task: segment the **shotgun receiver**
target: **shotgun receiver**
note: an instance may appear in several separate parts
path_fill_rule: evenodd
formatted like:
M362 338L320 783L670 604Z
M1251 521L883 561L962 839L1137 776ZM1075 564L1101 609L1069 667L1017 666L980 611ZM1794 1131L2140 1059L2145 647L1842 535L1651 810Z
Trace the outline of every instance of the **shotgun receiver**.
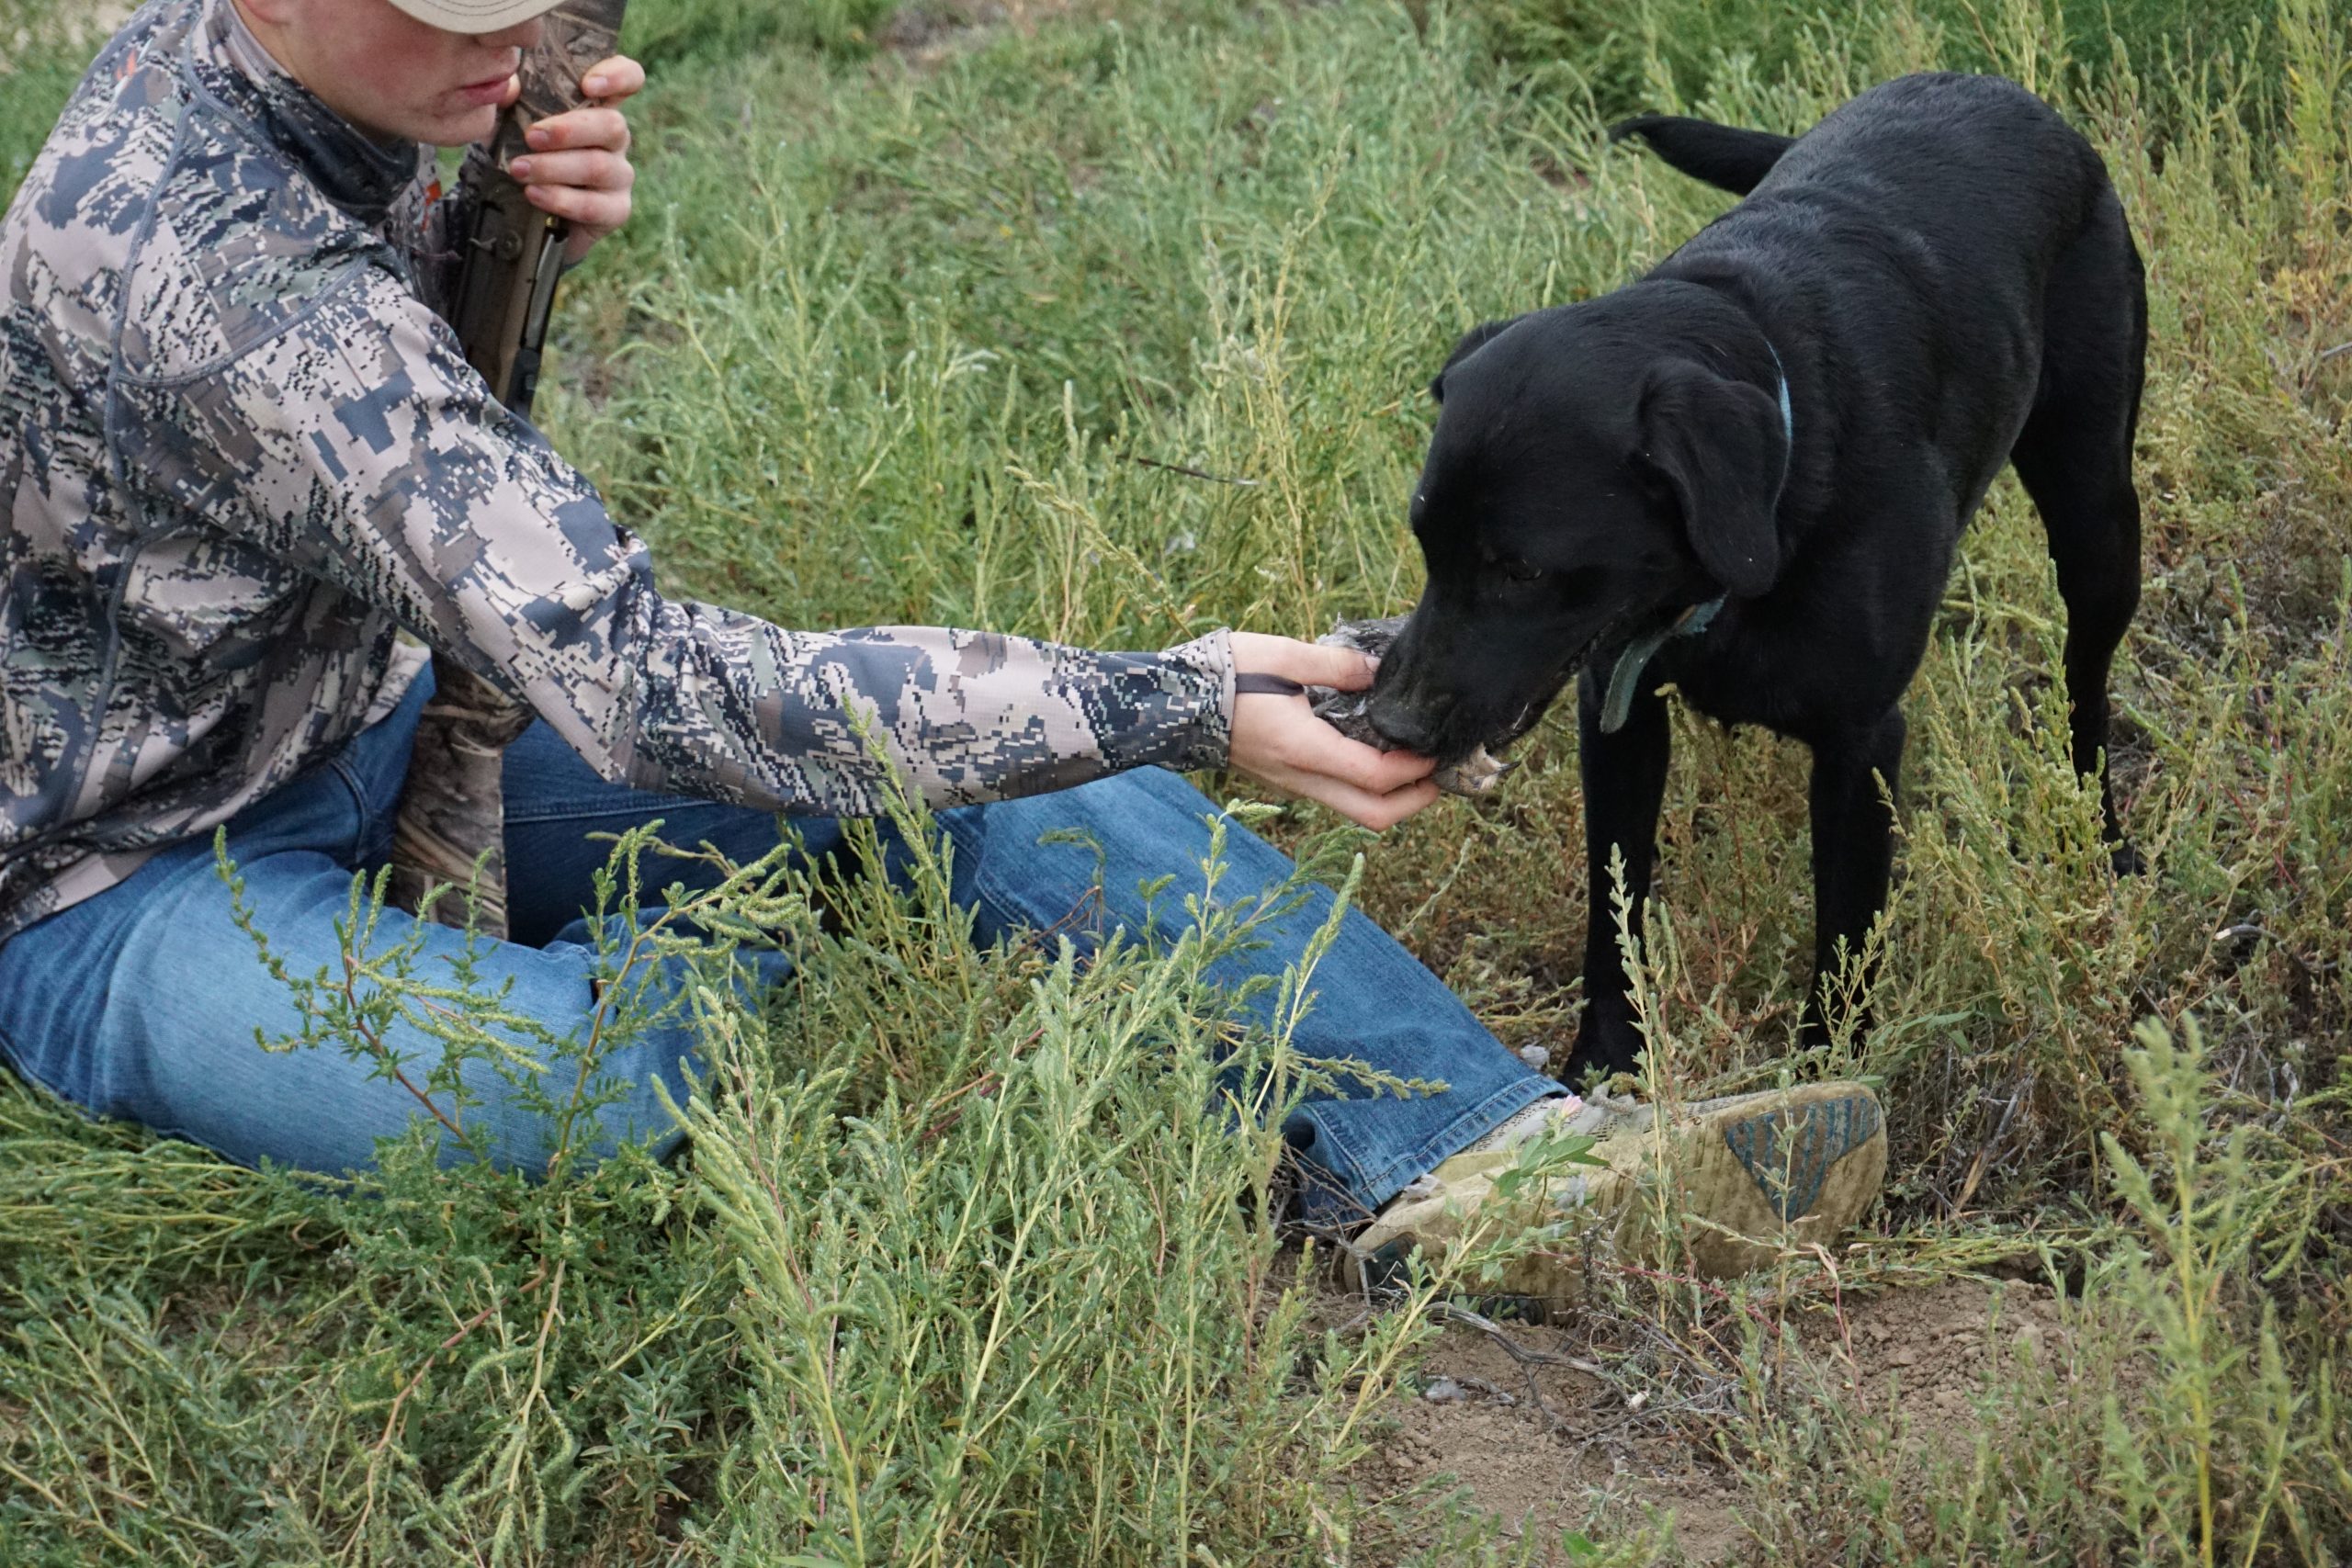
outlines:
M583 106L579 82L587 70L615 53L627 0L563 0L543 15L539 39L522 56L518 101L501 113L491 141L468 149L447 230L460 260L447 315L471 364L511 413L529 418L568 226L532 205L505 165L527 151L526 131L537 120ZM503 749L529 724L530 712L477 674L437 654L432 660L435 690L421 716L394 831L389 902L453 927L467 923L467 900L444 896L424 908L424 894L435 885L472 889L476 927L485 937L507 936L502 772Z
M449 321L473 363L504 407L527 419L534 396L568 226L534 207L505 169L510 161L529 152L525 134L536 121L583 106L579 81L588 70L615 52L627 0L564 0L543 17L539 41L522 56L520 97L501 115L491 141L469 147L461 169L450 229L461 259Z

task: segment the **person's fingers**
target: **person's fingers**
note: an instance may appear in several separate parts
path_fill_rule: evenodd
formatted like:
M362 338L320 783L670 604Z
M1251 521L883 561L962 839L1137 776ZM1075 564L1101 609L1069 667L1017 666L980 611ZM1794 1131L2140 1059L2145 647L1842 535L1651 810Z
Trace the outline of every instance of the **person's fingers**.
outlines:
M1426 781L1384 794L1374 794L1326 779L1308 778L1292 791L1330 807L1362 826L1382 832L1433 803L1439 793L1433 783Z
M1238 744L1272 761L1343 779L1367 789L1385 791L1431 773L1436 766L1434 760L1408 750L1387 750L1351 739L1314 714L1306 697L1247 693L1237 700L1235 728Z
M1378 660L1359 650L1295 641L1287 651L1287 664L1280 672L1308 684L1327 686L1344 691L1356 691L1371 686L1378 667Z
M1250 672L1275 674L1305 683L1352 691L1371 685L1378 661L1355 649L1328 646L1272 635L1235 632L1231 636L1237 669Z
M1424 780L1375 797L1371 818L1358 818L1366 826L1382 831L1436 803L1442 792L1433 781Z
M634 166L624 158L600 150L532 154L511 161L508 170L518 182L530 186L625 192L634 186Z
M642 65L629 56L615 55L591 67L582 79L582 88L585 97L609 104L632 96L645 85L646 76Z
M1422 808L1435 797L1433 760L1408 752L1388 752L1349 739L1310 713L1303 697L1246 694L1237 705L1229 761L1237 770L1284 792L1318 801L1369 827L1385 828Z
M632 141L626 117L617 109L598 107L577 108L534 122L526 132L526 141L533 152L596 149L625 155Z
M631 212L632 201L628 191L599 191L567 186L534 184L524 186L526 197L536 207L569 222L577 232L598 237L622 227Z
M1234 764L1253 778L1282 792L1317 801L1365 826L1383 830L1432 803L1439 793L1432 779L1423 777L1387 790L1366 789L1343 778L1292 766L1266 756L1246 762L1237 749Z
M503 109L514 104L521 95L521 83L519 73L509 77L499 102L499 107Z
M1236 701L1230 752L1235 765L1255 773L1275 766L1331 777L1368 790L1384 793L1430 774L1436 765L1432 759L1407 750L1386 750L1349 738L1314 714L1306 697L1246 693Z
M625 118L616 109L590 108L553 117L531 126L526 138L534 151L509 162L509 173L524 185L526 196L536 207L571 223L573 231L566 246L566 258L576 264L597 239L620 228L630 215L635 170L626 155L629 139Z
M1337 780L1371 793L1385 794L1433 774L1437 765L1433 759L1403 750L1385 751L1343 736L1323 720L1310 718L1310 722L1283 733L1276 744L1283 762L1292 767Z

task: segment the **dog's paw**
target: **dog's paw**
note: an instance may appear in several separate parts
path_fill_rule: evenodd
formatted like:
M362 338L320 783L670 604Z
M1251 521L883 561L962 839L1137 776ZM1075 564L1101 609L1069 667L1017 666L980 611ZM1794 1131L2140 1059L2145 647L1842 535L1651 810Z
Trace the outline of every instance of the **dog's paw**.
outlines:
M1563 1064L1555 1054L1552 1064L1557 1079L1573 1089L1595 1079L1638 1072L1645 1042L1630 1019L1598 1019L1589 1007L1579 1025L1575 1045Z
M2119 877L2142 875L2149 869L2147 861L2135 847L2128 841L2115 843L2111 848L2110 862L2113 874Z

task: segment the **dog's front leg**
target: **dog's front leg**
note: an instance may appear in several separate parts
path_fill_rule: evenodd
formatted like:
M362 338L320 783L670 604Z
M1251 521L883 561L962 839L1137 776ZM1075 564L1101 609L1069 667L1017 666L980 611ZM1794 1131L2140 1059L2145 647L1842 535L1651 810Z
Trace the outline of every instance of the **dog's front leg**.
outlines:
M1816 923L1815 974L1804 1013L1802 1039L1808 1046L1829 1042L1831 1021L1844 1021L1849 994L1862 1002L1851 1016L1855 1034L1868 1027L1867 991L1872 976L1866 969L1854 976L1851 993L1840 976L1841 964L1861 961L1871 929L1884 903L1890 877L1894 822L1888 805L1895 795L1907 727L1899 711L1891 707L1871 723L1815 737L1810 796Z
M1636 1069L1643 1045L1627 993L1610 863L1612 848L1622 850L1630 902L1629 932L1638 940L1642 932L1644 902L1650 891L1657 819L1671 754L1667 705L1652 687L1636 694L1624 724L1614 733L1603 733L1600 725L1606 682L1589 667L1578 680L1579 762L1584 802L1589 904L1584 978L1586 1003L1575 1048L1561 1077L1573 1083L1593 1068L1607 1073Z

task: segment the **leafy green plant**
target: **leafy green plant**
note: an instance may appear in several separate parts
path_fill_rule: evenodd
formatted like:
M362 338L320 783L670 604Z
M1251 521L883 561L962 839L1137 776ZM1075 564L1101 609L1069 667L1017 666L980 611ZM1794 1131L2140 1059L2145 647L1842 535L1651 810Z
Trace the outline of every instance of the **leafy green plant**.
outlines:
M2215 1127L2213 1110L2226 1099L2211 1070L2201 1032L2191 1017L2178 1037L2154 1021L2143 1023L2127 1060L2159 1141L2147 1165L2109 1136L2115 1187L2149 1239L2149 1249L2124 1248L2115 1262L2119 1292L2153 1337L2152 1374L2132 1412L2110 1394L2104 1419L2109 1472L2126 1528L2148 1546L2203 1563L2259 1561L2272 1534L2283 1534L2306 1561L2321 1560L2321 1537L2302 1498L2327 1496L2340 1463L2325 1459L2327 1400L2306 1392L2333 1386L2335 1356L2318 1348L2316 1364L2290 1371L2272 1304L2239 1301L2256 1274L2256 1258L2282 1219L2324 1200L2313 1189L2321 1175L2295 1162L2280 1166L2257 1160L2258 1132L2248 1124Z
M1900 885L1881 933L1871 1027L1809 1058L1792 1051L1811 929L1802 750L1680 713L1640 985L1662 1092L1702 1096L1835 1071L1879 1083L1894 1143L1888 1203L1849 1248L1720 1286L1662 1269L1600 1281L1587 1348L1740 1491L1741 1554L1769 1562L2334 1561L2348 1554L2344 1037L2352 1025L2352 440L2344 17L2318 0L2280 0L2175 33L2154 8L1928 4L1795 17L1658 0L1546 60L1510 43L1498 7L1140 6L982 32L923 64L817 36L806 7L645 7L638 219L571 281L541 412L661 561L664 585L805 626L936 621L1152 648L1226 622L1301 633L1409 603L1419 579L1402 512L1430 423L1423 387L1456 334L1478 321L1613 288L1723 209L1724 198L1599 134L1631 99L1792 130L1885 74L1949 64L2032 78L2108 158L2149 265L2152 340L2139 454L2147 589L2119 671L2115 781L2147 874L2114 880L2064 748L2060 606L2031 506L2005 480L1971 530L1911 700ZM687 987L710 1063L686 1155L523 1175L436 1161L450 1131L431 1118L356 1187L243 1171L0 1084L0 1559L12 1562L414 1561L1541 1561L1431 1478L1395 1497L1363 1478L1464 1274L1430 1274L1396 1309L1365 1317L1279 1229L1270 1111L1318 1069L1195 983L1250 911L1213 911L1179 952L1117 946L1080 964L1047 939L975 953L923 872L908 886L746 866L725 900L689 910L616 863L606 907L671 913L649 944L759 928L794 953L792 983L761 1006ZM1351 860L1307 807L1253 818L1405 939L1514 1044L1562 1043L1575 1026L1587 889L1571 737L1551 720L1491 809L1443 803ZM1966 1442L1925 1450L1870 1381L1807 1382L1806 1308L1989 1270L2065 1290L2064 1342L1988 1369ZM63 44L51 76L17 69L0 97L0 149L30 154L74 73ZM562 1045L417 992L498 1035L444 1043L572 1091ZM1666 1558L1659 1529L1600 1501L1580 1530L1611 1562ZM313 1049L344 1049L371 1019L324 987ZM1202 1053L1213 1041L1278 1088L1236 1106ZM461 1130L465 1076L399 1065ZM1206 897L1209 872L1182 867L1164 897Z
M772 0L757 5L729 4L726 0L635 0L628 14L622 47L651 70L701 67L749 51L801 46L855 51L870 46L875 29L896 7L892 0Z

